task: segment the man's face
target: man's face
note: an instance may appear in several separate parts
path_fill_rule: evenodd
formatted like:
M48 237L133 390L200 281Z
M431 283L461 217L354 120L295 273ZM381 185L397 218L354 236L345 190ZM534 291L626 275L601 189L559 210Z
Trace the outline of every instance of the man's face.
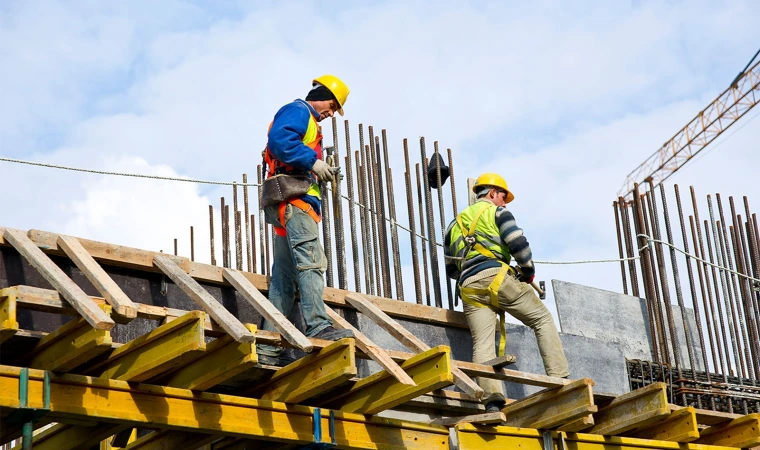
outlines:
M319 115L319 119L317 119L318 122L323 120L329 117L333 117L335 113L338 109L338 103L334 100L324 100L322 101L312 101L311 103L312 105Z
M494 188L490 190L489 196L494 204L499 207L506 206L507 192L501 189Z

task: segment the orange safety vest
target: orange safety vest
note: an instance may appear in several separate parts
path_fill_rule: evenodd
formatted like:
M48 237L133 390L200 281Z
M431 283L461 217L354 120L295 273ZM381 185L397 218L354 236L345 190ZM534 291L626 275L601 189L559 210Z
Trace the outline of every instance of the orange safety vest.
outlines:
M286 206L289 203L305 212L318 223L321 221L321 216L315 212L310 204L298 198L279 203L279 216L281 227L274 226L274 232L279 236L286 236L286 231L284 227ZM315 152L316 158L321 159L322 155L322 149L321 144L323 136L319 133L319 127L315 118L310 111L309 118L309 122L306 133L302 137L303 144L310 148ZM267 178L280 174L292 172L296 172L297 170L277 159L272 153L267 146L264 152L264 161L265 167L269 169L266 173ZM271 131L272 123L269 124L268 133Z

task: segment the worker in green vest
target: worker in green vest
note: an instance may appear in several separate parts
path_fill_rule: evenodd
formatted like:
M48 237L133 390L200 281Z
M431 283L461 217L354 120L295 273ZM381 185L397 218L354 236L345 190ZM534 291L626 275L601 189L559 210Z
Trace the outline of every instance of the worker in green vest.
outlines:
M472 189L478 200L459 214L446 231L444 246L447 276L458 281L457 285L473 341L473 362L480 363L496 358L494 342L497 315L500 323L499 354L503 356L506 342L504 320L504 312L509 313L534 331L547 376L569 377L568 365L556 326L549 310L540 300L530 285L534 278L535 272L530 246L521 229L517 225L513 214L504 206L513 200L514 196L501 176L493 173L483 173L476 181ZM502 409L505 403L502 381L480 377L477 382L486 391L482 399L488 412L496 412ZM518 272L509 265L513 257L520 268Z

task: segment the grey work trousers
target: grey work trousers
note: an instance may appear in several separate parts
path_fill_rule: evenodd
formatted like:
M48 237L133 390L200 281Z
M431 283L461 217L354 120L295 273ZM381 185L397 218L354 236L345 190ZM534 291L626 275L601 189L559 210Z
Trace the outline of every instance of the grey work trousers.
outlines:
M546 374L555 377L565 377L569 375L567 362L555 323L549 310L537 296L530 285L519 281L512 276L506 275L499 289L498 300L500 308L534 330ZM463 307L473 340L473 362L481 363L496 358L495 336L498 320L497 314L490 308L473 306L465 302ZM484 389L483 403L504 400L503 381L481 377L476 380L480 387ZM470 283L462 287L481 289L487 289L496 275L493 275ZM470 296L475 300L490 305L490 297L486 294Z

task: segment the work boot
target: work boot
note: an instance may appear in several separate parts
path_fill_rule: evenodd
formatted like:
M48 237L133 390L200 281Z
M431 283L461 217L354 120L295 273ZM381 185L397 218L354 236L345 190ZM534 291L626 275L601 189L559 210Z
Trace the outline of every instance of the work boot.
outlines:
M328 326L315 335L310 337L327 340L336 341L340 339L349 337L353 338L354 336L353 331L348 329L337 330L332 326Z
M500 412L503 407L504 409L505 403L504 401L491 401L493 402L488 402L486 405L486 412L489 413Z

